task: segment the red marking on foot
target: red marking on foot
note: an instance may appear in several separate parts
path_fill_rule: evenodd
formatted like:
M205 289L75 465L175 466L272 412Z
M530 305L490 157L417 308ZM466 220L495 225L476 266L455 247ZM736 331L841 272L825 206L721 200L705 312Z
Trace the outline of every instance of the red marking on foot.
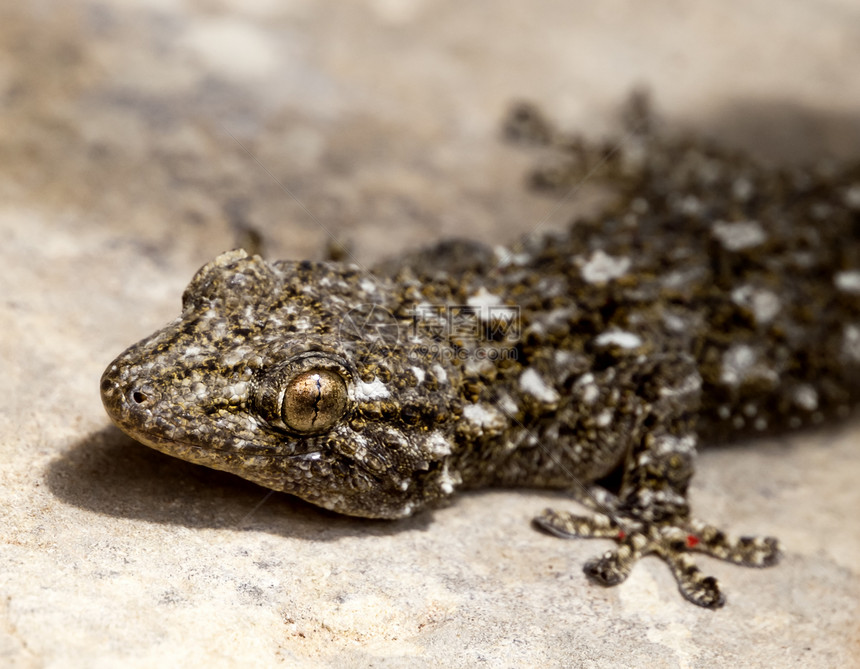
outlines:
M627 535L626 536L626 532L622 531L619 531L617 535L617 540L619 540L620 541L625 539Z
M687 535L686 539L686 543L688 548L693 548L699 544L701 540L697 536L693 535Z

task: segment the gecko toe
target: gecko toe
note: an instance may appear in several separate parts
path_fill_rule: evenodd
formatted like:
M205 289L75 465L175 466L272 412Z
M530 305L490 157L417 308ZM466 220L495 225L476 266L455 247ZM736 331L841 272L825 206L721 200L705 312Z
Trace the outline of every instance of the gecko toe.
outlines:
M715 609L723 607L726 603L726 599L721 590L718 582L716 578L709 576L703 576L699 571L698 578L691 580L679 580L679 589L682 595L689 601L704 608Z
M587 516L576 515L567 512L545 509L542 513L533 519L533 524L538 528L552 535L563 538L607 538L616 539L620 536L617 524L605 514L594 514Z
M598 558L589 561L584 565L583 570L589 580L597 584L607 587L617 585L626 580L630 573L631 564L626 564L615 550L607 552Z

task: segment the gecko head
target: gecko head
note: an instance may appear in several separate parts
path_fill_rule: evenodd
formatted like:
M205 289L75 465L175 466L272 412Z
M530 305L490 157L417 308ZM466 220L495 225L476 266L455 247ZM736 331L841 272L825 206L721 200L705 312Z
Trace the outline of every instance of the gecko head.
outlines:
M301 262L267 263L240 250L223 254L197 272L184 294L182 316L124 352L109 365L101 379L102 401L113 422L133 438L160 451L199 464L229 472L340 513L370 517L401 517L449 494L460 482L451 464L454 420L462 413L457 368L406 355L400 342L406 340L410 319L396 316L400 300L391 286L347 265Z

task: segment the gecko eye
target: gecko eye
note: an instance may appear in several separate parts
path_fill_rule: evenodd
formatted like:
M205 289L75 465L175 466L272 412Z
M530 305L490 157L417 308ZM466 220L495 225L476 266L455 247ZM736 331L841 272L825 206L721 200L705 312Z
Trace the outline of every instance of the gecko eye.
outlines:
M352 373L346 361L332 353L308 351L261 371L254 380L251 395L251 409L264 421L276 429L285 429L295 433L305 434L321 432L330 429L348 412L350 405L349 387L351 383Z
M330 428L345 412L347 405L347 387L340 375L328 369L310 369L295 376L286 384L281 410L284 423L297 432L314 432Z

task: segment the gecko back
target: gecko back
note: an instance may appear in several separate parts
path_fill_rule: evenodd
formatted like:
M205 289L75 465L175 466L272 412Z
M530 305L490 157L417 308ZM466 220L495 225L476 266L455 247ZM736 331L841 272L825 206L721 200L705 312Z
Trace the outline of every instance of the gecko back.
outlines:
M558 132L530 105L515 108L506 127L509 137L528 137L558 150L554 165L536 170L530 177L532 186L560 194L586 178L598 178L615 188L620 195L612 210L595 220L575 222L568 236L555 236L537 243L541 272L555 264L560 274L581 278L563 268L573 258L588 259L600 252L616 262L626 263L625 276L634 277L610 286L598 311L607 317L598 327L628 327L630 322L653 320L652 327L662 328L668 345L686 349L694 355L703 381L697 429L705 442L722 441L820 423L829 417L845 417L860 399L860 163L840 166L769 167L745 154L729 151L696 139L667 137L653 130L656 123L641 97L634 96L627 108L627 132L615 145L596 144ZM586 279L569 286L573 292L590 290ZM527 241L511 253L530 247Z

